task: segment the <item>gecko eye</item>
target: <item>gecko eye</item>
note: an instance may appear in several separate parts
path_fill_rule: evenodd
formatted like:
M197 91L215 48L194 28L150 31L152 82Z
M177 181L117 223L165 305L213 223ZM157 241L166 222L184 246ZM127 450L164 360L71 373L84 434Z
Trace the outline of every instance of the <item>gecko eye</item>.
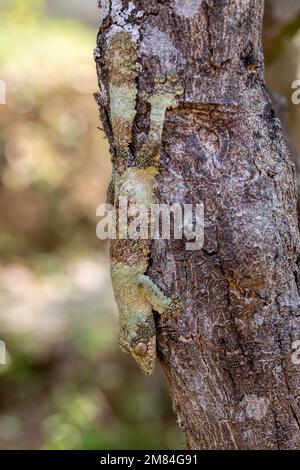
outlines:
M140 357L142 357L146 355L148 349L146 344L144 343L139 343L135 346L134 350L134 354L135 354Z

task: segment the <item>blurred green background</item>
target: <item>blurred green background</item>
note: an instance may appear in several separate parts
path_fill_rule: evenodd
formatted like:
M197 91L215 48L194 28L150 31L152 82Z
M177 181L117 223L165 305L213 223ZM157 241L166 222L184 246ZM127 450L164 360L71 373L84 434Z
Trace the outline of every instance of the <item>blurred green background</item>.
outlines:
M98 89L93 56L99 13L95 0L0 0L0 77L7 85L7 104L0 106L0 338L5 341L7 348L7 365L0 365L0 449L184 449L184 438L171 411L171 404L166 384L159 369L152 378L143 377L133 362L117 348L117 314L109 278L107 244L96 239L96 207L104 201L111 168L106 139L98 128L98 110L92 95ZM267 73L269 84L275 96L286 123L295 159L299 153L299 108L290 104L291 82L298 78L300 37L298 33L300 8L279 10L280 4L274 0L278 7L269 11L266 26Z

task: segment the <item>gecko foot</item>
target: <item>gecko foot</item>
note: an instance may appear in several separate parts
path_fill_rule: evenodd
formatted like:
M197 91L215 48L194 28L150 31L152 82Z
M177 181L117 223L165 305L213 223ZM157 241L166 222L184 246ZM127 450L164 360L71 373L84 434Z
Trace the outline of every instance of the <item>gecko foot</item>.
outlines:
M160 76L157 76L154 81L154 89L152 95L148 97L148 102L152 105L158 104L159 102L162 104L161 100L163 100L163 105L165 109L175 109L179 104L176 98L183 95L184 91L183 87L179 84L179 77L176 75L164 75Z

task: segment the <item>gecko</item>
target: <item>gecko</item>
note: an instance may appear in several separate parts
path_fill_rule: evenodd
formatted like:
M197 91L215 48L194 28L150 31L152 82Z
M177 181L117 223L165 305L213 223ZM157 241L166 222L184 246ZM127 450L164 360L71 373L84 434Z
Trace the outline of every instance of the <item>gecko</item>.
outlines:
M150 212L151 205L155 202L154 189L155 178L158 174L162 137L166 111L178 107L178 97L184 93L176 75L162 76L155 77L152 94L140 94L139 98L147 102L150 107L149 130L144 143L138 151L132 151L133 131L138 96L137 77L137 47L129 32L117 32L110 40L105 51L105 64L109 86L109 111L114 145L112 162L113 169L109 192L109 199L116 209L116 218L120 221L119 206L120 198L127 198L130 212L141 203ZM143 372L148 375L154 371L156 359L156 333L153 312L172 315L180 309L178 300L170 298L162 291L146 273L148 268L151 249L151 238L132 240L117 236L116 240L111 240L110 254L111 258L111 277L116 302L118 307L120 328L119 345L123 351L131 354Z

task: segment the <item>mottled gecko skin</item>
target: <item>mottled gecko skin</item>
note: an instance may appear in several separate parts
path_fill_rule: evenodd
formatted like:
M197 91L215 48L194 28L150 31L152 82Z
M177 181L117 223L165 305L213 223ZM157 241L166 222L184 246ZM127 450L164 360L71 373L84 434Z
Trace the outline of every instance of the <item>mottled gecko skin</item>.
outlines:
M120 221L119 206L119 197L127 197L129 212L137 205L142 203L149 210L154 201L154 181L158 171L161 142L166 110L179 106L176 97L183 93L176 76L159 77L155 80L153 94L141 97L151 105L150 120L150 127L147 139L140 151L133 155L130 149L132 141L133 125L136 114L136 104L138 93L136 82L137 76L137 64L136 45L128 32L114 34L107 47L105 58L109 81L110 116L114 139L113 174L109 192L117 211L117 221ZM145 374L150 374L154 371L156 356L156 335L153 312L174 314L177 304L166 296L145 273L149 265L151 242L150 238L143 240L122 240L118 235L116 240L111 240L111 274L115 297L119 312L120 324L119 344L123 350L131 354Z

